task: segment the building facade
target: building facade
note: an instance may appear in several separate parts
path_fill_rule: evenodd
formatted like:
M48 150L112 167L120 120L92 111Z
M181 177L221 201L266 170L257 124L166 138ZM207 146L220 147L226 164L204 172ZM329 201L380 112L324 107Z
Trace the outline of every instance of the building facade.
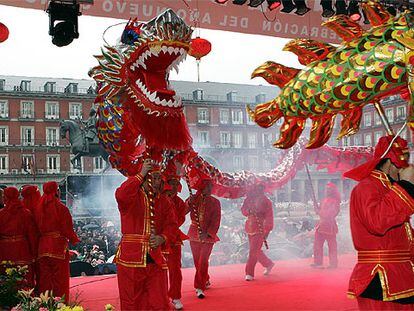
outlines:
M82 158L82 170L75 169L71 164L70 145L66 138L61 137L59 127L61 121L71 119L79 122L86 121L95 98L95 86L92 80L84 80L7 76L0 76L0 185L12 185L20 187L25 184L41 184L50 180L62 181L70 174L100 174L104 167L104 161L100 158ZM278 89L274 87L207 82L194 82L172 81L172 86L183 99L184 110L194 142L194 149L209 162L223 171L232 172L243 170L258 172L267 172L275 166L282 152L272 147L272 143L278 138L278 132L283 120L279 120L275 126L269 129L262 129L250 120L246 112L246 106L269 101L277 95ZM329 145L373 145L384 132L383 128L372 107L365 107L360 131L354 136L338 141L333 138L329 141ZM277 201L292 201L305 202L311 199L312 186L305 172L299 172L295 178L275 193ZM318 198L323 196L324 185L330 181L336 182L344 193L350 192L352 182L342 179L339 174L331 175L311 167L313 188ZM394 96L384 101L385 112L396 129L403 124L407 111L407 104L398 97ZM411 146L411 136L406 129L401 136L408 138ZM303 135L309 134L310 123L308 123ZM339 130L338 121L333 134Z

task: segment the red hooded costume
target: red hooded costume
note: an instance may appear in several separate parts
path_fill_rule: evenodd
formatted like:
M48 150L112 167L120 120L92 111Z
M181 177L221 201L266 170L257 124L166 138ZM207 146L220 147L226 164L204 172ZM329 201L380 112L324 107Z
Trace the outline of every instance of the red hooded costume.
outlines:
M35 220L40 233L40 237L38 251L38 288L39 292L43 292L47 290L52 290L54 295L60 297L64 296L67 302L69 298L69 247L68 243L75 244L80 241L73 229L73 223L71 215L67 207L58 199L58 184L55 182L48 182L43 185L43 194L37 207L34 211Z
M151 213L149 202L149 194L142 186L144 179L140 174L130 177L117 189L115 194L121 219L122 238L115 257L115 261L117 265L118 283L122 310L167 310L169 305L167 291L167 264L162 251L163 244L154 249L150 247L151 223L153 223L156 234L163 236L166 244L175 239L177 226L173 212L174 208L170 199L165 195L160 195L154 198L154 213Z
M375 168L382 159L388 158L398 168L408 167L408 164L404 155L408 153L407 142L399 137L386 136L380 138L372 160L344 174L344 176L360 181L352 191L350 201L350 219L353 242L358 254L358 261L351 276L349 286L349 297L357 297L361 308L381 309L386 307L390 308L403 309L403 305L394 303L385 303L389 301L397 301L414 296L414 264L413 255L414 245L413 230L409 222L410 217L414 212L414 185L407 181L394 181L383 172Z
M25 208L33 212L33 211L37 206L40 200L41 196L40 192L37 186L31 185L27 186L24 186L22 190L21 189L21 194L23 198L23 204Z
M208 262L215 242L219 241L217 234L220 226L221 216L221 206L219 200L210 195L203 195L202 191L206 183L210 182L209 178L202 181L203 185L192 200L187 200L190 210L191 224L189 228L188 235L193 256L194 264L196 269L196 273L194 281L194 288L202 290L206 290L206 284L209 280L208 269ZM203 240L200 236L200 234L205 234L206 236Z
M34 287L34 264L37 252L38 237L38 233L32 213L28 210L24 208L19 198L19 192L17 188L13 187L9 187L4 190L4 199L5 207L0 210L0 261L11 261L19 266L27 265L29 269L26 279L29 287Z
M255 192L253 189L253 192L248 194L242 206L241 211L243 215L247 217L245 225L245 229L249 239L249 255L245 269L246 275L254 276L255 266L258 260L264 267L268 268L273 266L273 262L268 258L262 250L263 243L272 229L273 229L273 212L272 203L265 195L263 191Z
M328 183L326 186L326 197L321 201L320 206L317 212L320 218L318 224L316 225L314 247L314 264L317 266L322 265L323 261L323 245L326 240L328 244L330 267L335 268L337 265L337 245L336 236L338 229L335 219L340 210L340 195L336 185L332 183Z

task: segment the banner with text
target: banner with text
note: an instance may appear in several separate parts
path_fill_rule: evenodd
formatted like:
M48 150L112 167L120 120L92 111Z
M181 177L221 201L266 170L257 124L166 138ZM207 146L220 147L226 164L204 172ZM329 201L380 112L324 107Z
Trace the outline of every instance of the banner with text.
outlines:
M312 10L303 16L280 13L279 10L271 11L267 10L266 0L259 8L251 8L246 5L234 5L231 0L222 6L213 0L95 0L93 5L82 4L82 13L86 15L106 17L120 19L128 19L135 16L140 20L147 21L160 13L167 8L171 8L190 25L196 25L202 28L271 36L286 38L305 38L328 42L338 43L340 41L336 34L330 30L321 26L322 19L320 1L308 0L307 4ZM0 4L19 7L46 10L50 0L0 0Z

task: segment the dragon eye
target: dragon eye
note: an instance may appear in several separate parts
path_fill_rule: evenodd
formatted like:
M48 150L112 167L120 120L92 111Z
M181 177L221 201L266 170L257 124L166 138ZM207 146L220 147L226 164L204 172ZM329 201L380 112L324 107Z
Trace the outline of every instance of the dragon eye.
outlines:
M128 45L132 45L138 40L139 36L136 32L130 29L124 31L121 38L121 42Z

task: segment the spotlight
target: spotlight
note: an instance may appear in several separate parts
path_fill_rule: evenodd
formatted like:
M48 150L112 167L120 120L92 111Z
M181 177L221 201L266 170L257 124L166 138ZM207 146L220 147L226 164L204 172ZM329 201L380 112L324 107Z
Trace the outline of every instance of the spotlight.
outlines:
M322 17L327 18L331 17L336 13L333 11L332 4L332 0L322 0L321 3L323 9L322 16Z
M310 11L310 7L309 9L306 5L305 0L295 0L295 4L297 8L297 9L294 13L300 16L304 15L308 12Z
M240 5L242 5L246 3L248 1L246 0L233 0L233 4Z
M281 3L280 0L267 0L268 5L268 9L271 11L276 9L280 7Z
M347 15L347 7L345 1L346 0L336 0L335 6L336 8L336 15Z
M71 43L74 39L79 37L78 28L78 16L81 15L80 10L80 5L76 1L72 1L69 3L62 1L57 2L52 0L49 4L47 11L49 15L49 33L52 37L52 43L59 47L65 46ZM59 22L55 24L56 21L60 21Z
M355 21L359 21L361 18L361 14L359 9L359 5L357 1L355 0L351 0L348 7L348 14L351 20Z
M293 11L296 7L293 3L292 0L282 0L283 9L281 9L281 12L285 13L289 13Z
M250 1L248 5L248 6L253 7L257 7L263 3L265 1L263 0L250 0Z
M221 4L225 4L228 0L215 0L216 3Z

